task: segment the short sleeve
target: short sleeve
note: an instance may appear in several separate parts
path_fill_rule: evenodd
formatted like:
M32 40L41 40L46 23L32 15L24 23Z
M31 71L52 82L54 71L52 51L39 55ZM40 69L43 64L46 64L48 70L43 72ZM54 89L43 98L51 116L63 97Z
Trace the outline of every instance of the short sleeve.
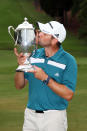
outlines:
M71 59L68 63L64 71L62 83L63 84L73 91L74 92L76 87L77 77L77 65L75 59Z

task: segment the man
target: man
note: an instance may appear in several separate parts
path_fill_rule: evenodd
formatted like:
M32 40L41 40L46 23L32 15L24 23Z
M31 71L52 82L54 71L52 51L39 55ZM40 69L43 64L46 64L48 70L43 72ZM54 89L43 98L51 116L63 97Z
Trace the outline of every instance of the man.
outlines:
M36 43L38 40L39 46L40 44L43 48L37 50L35 54L31 57L31 62L33 66L34 64L34 70L32 70L26 73L20 72L16 72L15 79L15 85L17 89L21 89L25 87L28 81L29 83L29 97L27 107L25 110L25 116L24 120L23 131L67 131L67 119L66 110L68 105L68 101L70 101L73 97L76 85L77 71L77 65L75 60L73 56L63 50L61 43L65 40L66 36L66 31L64 27L61 23L55 21L51 21L51 22L44 24L38 22L38 27L39 25L40 32L36 34ZM16 49L14 49L14 51L17 57L19 65L24 63L25 59L25 57L22 53L18 54Z

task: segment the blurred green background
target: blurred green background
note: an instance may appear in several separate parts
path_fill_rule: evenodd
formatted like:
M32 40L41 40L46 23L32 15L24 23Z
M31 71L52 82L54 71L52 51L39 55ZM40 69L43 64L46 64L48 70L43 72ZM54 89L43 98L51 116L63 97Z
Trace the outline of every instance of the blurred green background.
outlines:
M0 131L21 131L22 129L23 122L24 118L24 113L23 113L27 103L28 93L28 86L22 90L19 91L15 89L14 82L15 68L16 70L17 65L16 58L13 52L14 44L14 43L8 33L8 25L12 25L16 28L18 24L22 23L24 19L24 17L27 17L30 23L33 23L35 27L36 22L39 21L44 23L53 19L53 18L49 16L42 11L43 12L38 12L35 8L33 0L1 0L0 3ZM63 44L64 49L73 55L74 55L77 61L78 67L78 75L77 86L75 94L72 100L71 102L70 100L69 106L67 110L68 114L68 122L69 126L68 131L86 131L87 129L87 101L86 103L87 97L87 47L87 42L83 39L78 39L78 37L67 30L67 37Z

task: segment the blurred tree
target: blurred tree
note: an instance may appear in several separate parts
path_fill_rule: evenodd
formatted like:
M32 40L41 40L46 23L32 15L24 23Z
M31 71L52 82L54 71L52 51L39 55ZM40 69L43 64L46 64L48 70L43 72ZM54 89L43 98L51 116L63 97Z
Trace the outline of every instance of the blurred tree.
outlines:
M82 37L86 38L87 40L87 0L83 0L80 4L79 18L80 23L79 36Z
M79 14L77 15L78 17L78 19L80 23L80 27L78 31L79 33L78 32L79 36L79 37L83 37L86 38L87 36L87 0L73 0L72 14L74 17L75 14Z
M80 8L80 4L82 0L72 0L73 2L72 11L72 15L74 15L78 12Z
M35 6L38 6L39 2L39 0L34 0Z
M40 11L41 9L40 4L40 0L34 0L34 3L37 10Z
M63 21L60 21L64 23L64 15L66 11L70 10L70 7L71 9L73 2L72 4L72 0L71 1L69 0L46 0L42 1L44 0L40 0L40 4L43 10L46 10L44 11L53 17L61 17L61 20Z
M76 22L74 21L78 18L80 25L79 34L80 37L86 37L87 35L87 12L86 14L87 10L87 0L34 0L36 4L36 6L40 5L37 3L40 3L41 7L45 12L53 17L54 17L62 23L64 23L64 24L68 26L66 27L70 27L70 25L74 24L70 22L75 22L74 23ZM72 13L71 19L66 16L69 16L70 18L70 9ZM79 26L75 25L78 27L79 29ZM74 19L75 17L76 19ZM69 19L69 21L67 20ZM72 20L73 18L73 21ZM77 23L78 25L78 22Z

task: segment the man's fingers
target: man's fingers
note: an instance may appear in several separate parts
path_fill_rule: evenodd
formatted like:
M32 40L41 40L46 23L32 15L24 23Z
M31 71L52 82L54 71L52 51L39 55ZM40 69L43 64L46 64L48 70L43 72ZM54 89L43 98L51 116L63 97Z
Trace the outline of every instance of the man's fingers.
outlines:
M35 66L33 66L35 70L42 69L38 67L34 65Z
M37 72L37 68L36 70L37 66L36 66L34 64L33 69L29 70L28 72L32 73L36 73Z
M34 65L33 67L34 69L28 71L28 72L35 73L40 69L42 69Z
M34 69L27 71L30 73L35 73L37 71Z
M21 57L24 56L23 53L20 53L20 55L15 47L14 49L14 53L17 57Z
M16 48L14 48L14 54L18 57L19 56L18 52Z
M22 54L24 53L21 53L20 52L19 57L23 57L22 56L26 58L27 57Z

